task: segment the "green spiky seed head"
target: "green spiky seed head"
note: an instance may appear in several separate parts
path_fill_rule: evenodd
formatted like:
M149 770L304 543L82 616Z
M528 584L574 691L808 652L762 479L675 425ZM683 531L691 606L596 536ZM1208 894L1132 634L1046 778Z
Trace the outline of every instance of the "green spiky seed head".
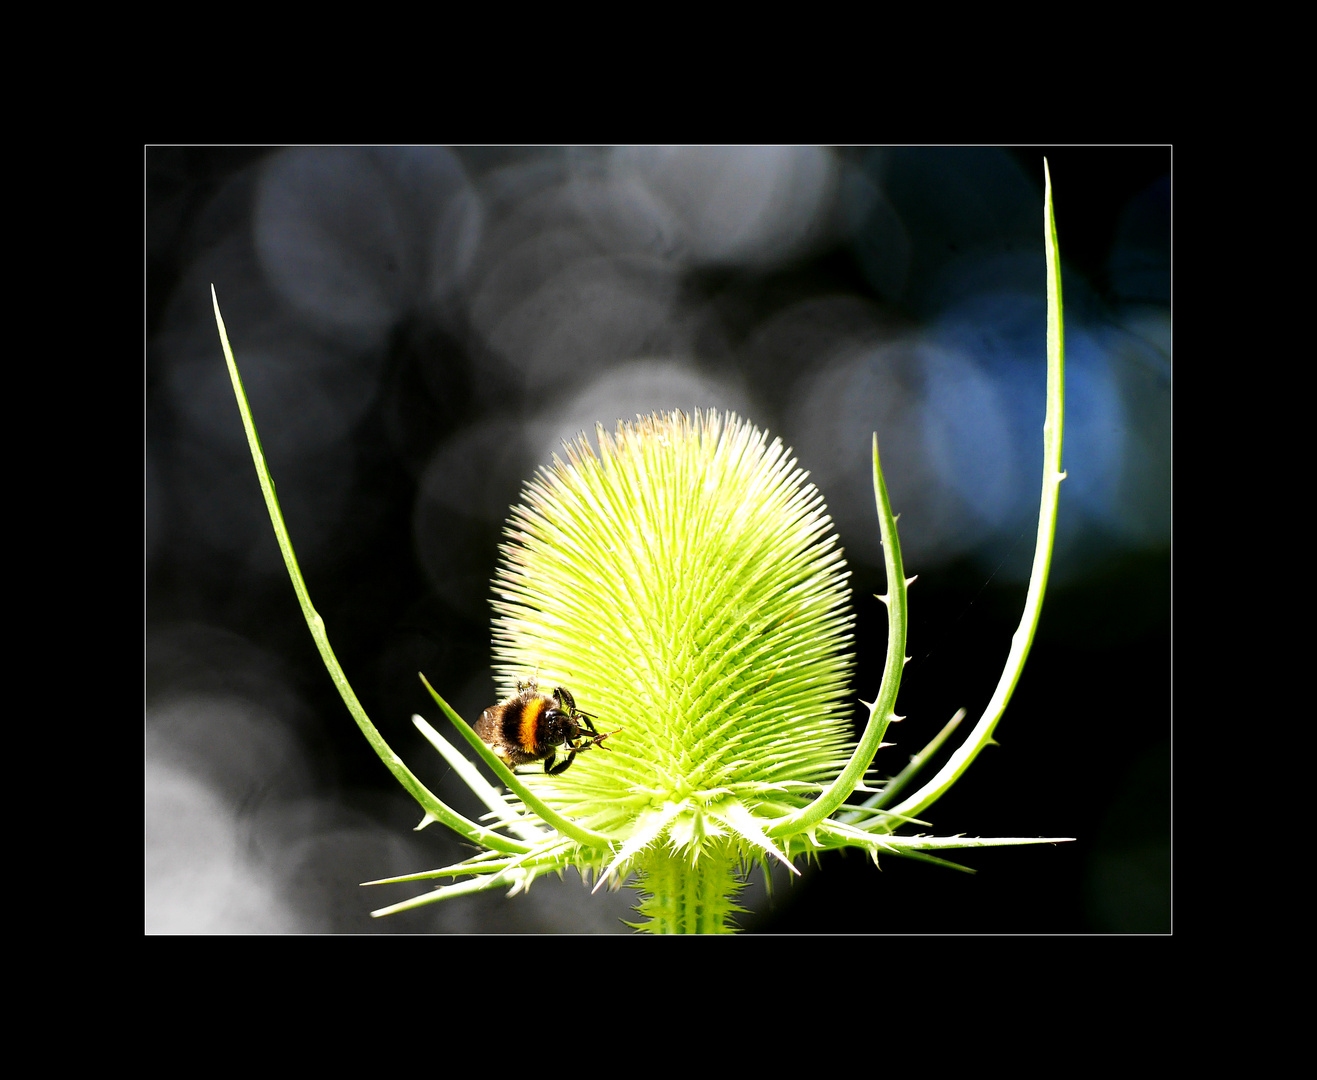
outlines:
M764 852L761 829L814 794L840 770L852 748L848 681L853 665L848 573L820 495L783 446L736 416L659 414L620 424L612 436L597 428L598 454L582 436L528 485L508 524L495 586L495 667L505 691L534 676L544 690L565 686L601 732L614 732L602 748L590 747L560 776L525 773L539 795L590 828L615 836L627 858L649 849L696 859L717 837Z

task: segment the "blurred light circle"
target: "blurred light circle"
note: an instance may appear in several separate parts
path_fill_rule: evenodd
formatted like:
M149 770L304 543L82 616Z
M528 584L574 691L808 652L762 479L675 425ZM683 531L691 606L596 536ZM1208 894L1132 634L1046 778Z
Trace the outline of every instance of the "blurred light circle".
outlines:
M575 153L569 160L571 172L566 191L589 239L603 253L640 255L658 258L677 267L685 257L685 227L680 215L657 193L647 185L642 175L626 165L619 166L615 152L607 151L604 155Z
M238 695L200 692L174 692L154 700L147 716L147 755L154 761L176 761L198 776L204 776L236 802L250 803L256 794L276 787L285 792L300 791L310 784L305 751L285 719L268 706Z
M256 255L269 283L322 333L335 335L357 349L379 344L393 325L418 303L443 304L462 283L474 258L481 231L482 215L479 201L455 155L440 148L296 148L274 154L265 162L257 187L253 224Z
M924 446L941 485L956 493L981 524L980 533L1014 527L1013 514L1020 465L1001 388L964 355L947 350L925 352L923 391L920 404Z
M504 309L488 343L519 370L529 391L540 393L643 353L680 351L685 338L683 323L674 310L678 285L668 270L656 261L591 256L565 264L516 305Z
M267 160L259 182L253 223L256 252L267 279L289 302L329 333L349 334L355 344L364 345L380 340L397 318L413 288L420 266L391 185L367 152L348 148L299 148L279 152Z
M636 199L635 206L649 206L656 234L671 235L679 222L679 247L693 264L766 268L798 257L832 225L839 171L833 152L817 147L772 146L694 147L625 147L613 151L613 174L623 183L636 176L665 210L659 210L647 200Z
M178 765L148 758L145 775L145 827L146 831L145 896L145 925L147 934L199 933L214 932L222 927L223 914L242 885L232 808L204 781Z
M932 422L952 433L951 451L939 464L945 482L955 485L966 499L986 512L998 535L982 556L993 564L1002 557L1003 544L1012 548L1012 558L1000 569L1009 577L1025 577L1029 571L1032 545L1019 542L1035 528L1042 482L1042 428L1046 407L1046 301L1032 292L999 291L975 293L941 315L934 332L937 340L955 346L991 384L1001 422L987 429L984 417L950 397L929 404ZM1077 567L1105 544L1118 516L1117 495L1126 449L1127 427L1123 404L1112 375L1111 358L1079 320L1066 320L1066 406L1062 466L1066 471L1057 530L1058 552L1070 551L1063 565Z
M441 147L374 147L368 152L399 195L424 278L419 289L419 299L444 306L465 281L478 251L484 223L484 207L462 164L453 152Z
M797 388L789 422L792 444L827 501L849 558L879 565L883 559L872 485L872 437L877 432L884 475L894 510L900 515L900 538L908 567L934 565L974 546L983 536L983 524L929 457L925 397L940 370L964 371L965 362L953 353L911 336L838 354L819 371L807 376Z

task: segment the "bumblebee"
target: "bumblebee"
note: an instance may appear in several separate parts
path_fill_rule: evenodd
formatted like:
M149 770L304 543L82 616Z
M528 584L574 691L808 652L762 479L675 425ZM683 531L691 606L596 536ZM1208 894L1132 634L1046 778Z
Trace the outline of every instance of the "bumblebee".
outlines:
M603 742L612 732L600 734L594 726L593 717L578 710L572 695L566 688L556 687L552 695L540 692L536 678L523 683L519 681L516 694L484 710L474 729L476 733L509 768L543 760L545 774L556 775L566 771L578 754L594 746L607 749ZM565 760L555 765L558 748L564 745L570 750Z

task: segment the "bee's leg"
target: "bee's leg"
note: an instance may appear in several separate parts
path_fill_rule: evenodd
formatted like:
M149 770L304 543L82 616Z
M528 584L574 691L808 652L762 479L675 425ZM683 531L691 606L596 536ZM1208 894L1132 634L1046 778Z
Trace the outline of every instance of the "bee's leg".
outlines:
M545 770L546 774L555 775L561 774L569 767L576 756L578 751L573 747L569 754L560 764L553 766L556 754L551 752L545 763Z
M590 725L591 736L585 744L579 749L584 750L592 746L596 746L606 750L611 749L603 742L610 736L618 733L621 729L617 729L611 732L599 733Z

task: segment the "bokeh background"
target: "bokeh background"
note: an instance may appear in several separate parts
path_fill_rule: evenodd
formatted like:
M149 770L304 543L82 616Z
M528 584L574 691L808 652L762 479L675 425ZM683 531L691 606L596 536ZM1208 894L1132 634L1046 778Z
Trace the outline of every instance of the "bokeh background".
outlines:
M525 481L575 434L659 409L733 409L788 443L826 497L854 575L859 699L876 692L885 639L880 553L869 480L870 432L878 431L912 586L908 668L883 771L895 772L963 705L975 719L993 691L1023 599L1040 495L1044 368L1043 155L1050 160L1065 277L1068 410L1057 558L1033 652L997 740L928 816L939 834L1077 837L1075 844L965 852L971 875L899 860L830 855L794 882L751 877L743 926L757 932L1164 932L1170 929L1171 152L1169 148L146 148L145 153L146 930L151 933L374 932L624 932L634 894L589 895L576 876L538 881L526 897L487 894L374 921L368 911L416 893L418 886L360 888L359 882L447 865L470 853L439 826L413 832L421 814L368 749L321 666L284 571L245 444L210 309L214 282L308 586L347 674L380 731L433 791L472 815L478 807L410 723L414 711L443 726L415 673L422 670L468 718L503 694L489 672L489 586L503 522Z

